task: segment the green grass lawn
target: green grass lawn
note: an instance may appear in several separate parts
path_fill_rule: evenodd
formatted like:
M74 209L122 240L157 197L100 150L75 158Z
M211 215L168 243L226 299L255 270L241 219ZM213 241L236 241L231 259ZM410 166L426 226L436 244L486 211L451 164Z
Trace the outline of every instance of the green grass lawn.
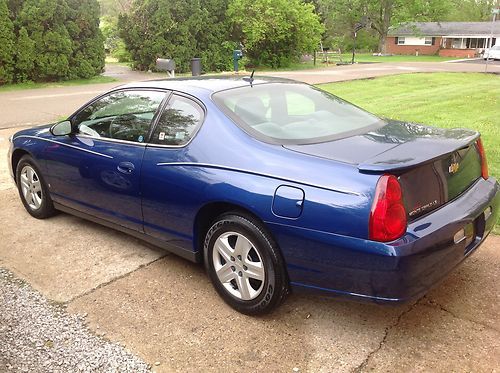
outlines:
M117 81L117 79L111 77L103 76L98 76L88 79L82 79L63 81L58 82L42 83L36 83L32 82L24 83L12 84L4 85L0 85L0 92L5 92L19 90L28 89L45 88L66 86L81 85L91 84L108 83Z
M355 62L360 63L364 63L371 62L369 63L396 62L441 62L459 59L452 57L442 57L434 55L429 56L425 55L420 56L408 55L380 56L374 56L370 53L361 53L355 55ZM292 63L289 67L274 69L270 67L263 66L255 67L255 71L286 71L310 69L316 69L325 68L329 66L333 66L340 61L349 63L352 58L352 54L348 53L344 53L340 56L341 60L338 57L333 59L329 56L329 64L323 63L323 56L319 54L317 56L317 62L315 66L312 61ZM247 71L251 71L250 67Z
M500 180L500 75L473 73L419 73L417 74L406 74L362 80L326 84L320 85L321 88L362 107L380 116L409 121L447 128L453 128L460 127L480 131L486 151L490 174ZM500 224L497 223L495 231L500 235Z

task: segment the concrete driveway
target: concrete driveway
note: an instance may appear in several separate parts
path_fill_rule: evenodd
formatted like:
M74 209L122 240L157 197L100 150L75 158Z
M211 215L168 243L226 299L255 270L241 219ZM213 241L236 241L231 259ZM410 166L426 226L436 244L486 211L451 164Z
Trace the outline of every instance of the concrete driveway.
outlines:
M24 211L14 186L9 179L5 162L0 163L0 266L11 271L52 302L62 305L66 313L85 315L90 333L122 346L151 365L155 371L266 371L274 372L299 371L322 372L347 371L459 371L495 372L500 368L500 237L490 236L482 247L442 283L417 303L398 307L385 307L293 294L280 309L267 317L251 318L235 313L223 303L212 288L201 267L154 248L129 236L65 214L46 220L34 220ZM109 85L66 87L49 91L43 89L0 94L0 128L16 126L15 115L25 115L31 123L57 119L58 115L67 114L97 91L104 91ZM0 160L5 158L9 135L15 132L15 128L0 129ZM37 109L26 113L29 105L48 108L40 117ZM0 345L12 342L2 339L2 318L0 314ZM0 371L7 371L0 355ZM3 116L6 106L14 116Z

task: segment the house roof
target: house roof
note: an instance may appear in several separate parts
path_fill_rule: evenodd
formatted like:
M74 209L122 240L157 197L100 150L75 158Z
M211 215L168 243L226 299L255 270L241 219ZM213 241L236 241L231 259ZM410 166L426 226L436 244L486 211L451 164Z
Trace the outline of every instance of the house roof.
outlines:
M416 22L412 23L407 23L391 28L388 33L389 36L482 36L486 37L491 34L492 26L492 22ZM493 36L500 36L500 22L493 22Z

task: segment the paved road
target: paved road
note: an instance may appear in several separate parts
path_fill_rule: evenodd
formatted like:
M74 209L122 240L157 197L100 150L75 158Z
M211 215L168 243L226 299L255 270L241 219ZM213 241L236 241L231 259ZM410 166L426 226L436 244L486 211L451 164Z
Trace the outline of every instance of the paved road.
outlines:
M64 86L26 90L22 90L7 92L0 92L0 111L1 115L0 124L0 129L48 123L62 119L68 116L89 100L98 95L114 87L128 82L152 79L156 79L165 76L162 74L156 74L132 71L129 68L118 65L108 65L106 69L105 75L118 79L117 82L101 84L94 84L75 86Z
M123 234L65 214L46 220L34 220L23 209L14 186L8 177L5 162L0 163L0 266L8 269L27 282L49 300L59 303L71 314L86 314L90 331L112 342L118 342L160 371L279 371L324 372L347 371L463 371L493 372L500 366L500 237L490 236L484 245L446 280L417 303L398 307L379 307L295 294L276 312L266 317L252 318L235 313L222 302L212 288L201 267L161 251ZM70 111L92 92L106 90L109 84L0 94L0 103L5 107L16 106L19 115L25 115L32 124ZM0 160L5 159L8 136L18 129L9 128L0 130ZM0 127L19 126L1 110ZM35 109L29 109L27 103L49 108L42 118ZM47 97L74 92L75 102L63 96ZM9 343L3 340L0 324L0 343ZM356 76L363 77L370 72L364 71ZM0 372L5 370L0 357ZM382 69L368 71L391 73Z

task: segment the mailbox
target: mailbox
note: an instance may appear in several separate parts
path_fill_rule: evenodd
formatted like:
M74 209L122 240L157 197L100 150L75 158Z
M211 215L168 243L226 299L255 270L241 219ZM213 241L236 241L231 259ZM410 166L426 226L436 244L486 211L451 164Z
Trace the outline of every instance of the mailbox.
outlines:
M238 72L239 66L238 67L238 62L243 56L242 50L233 50L233 59L234 71L237 72Z
M172 74L173 76L175 73L175 61L172 59L166 59L158 58L156 61L156 69L159 71L166 71Z

